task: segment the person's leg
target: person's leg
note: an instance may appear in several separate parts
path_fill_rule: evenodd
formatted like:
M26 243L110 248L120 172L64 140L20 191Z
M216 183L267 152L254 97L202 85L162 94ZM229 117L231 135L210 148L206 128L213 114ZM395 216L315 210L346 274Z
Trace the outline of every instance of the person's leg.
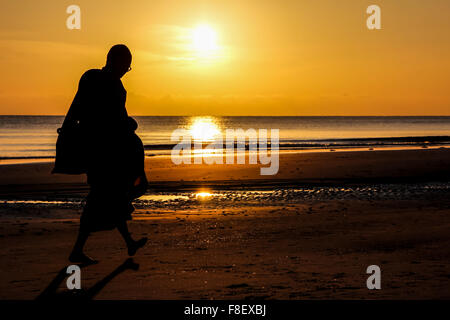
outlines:
M128 229L128 227L126 223L126 221L121 221L117 226L117 228L119 232L123 238L127 246L128 246L134 242Z
M80 218L80 225L77 238L71 253L69 257L69 261L77 263L85 263L89 264L96 263L97 261L84 254L83 251L85 245L90 234L89 229L89 204L92 196L91 191L86 200L86 204L84 208L83 212Z
M84 246L89 236L89 232L86 232L81 226L80 228L77 239L74 246L72 251L69 257L69 261L71 262L78 263L83 263L92 264L97 262L97 261L84 254L83 251Z
M143 247L146 243L148 238L144 237L136 241L132 239L131 235L128 229L128 227L126 221L121 221L117 226L118 231L119 231L123 238L128 248L128 255L133 256L139 248Z
M89 233L82 231L82 229L80 228L77 239L73 248L72 252L78 253L82 253L83 251L84 246L89 236Z

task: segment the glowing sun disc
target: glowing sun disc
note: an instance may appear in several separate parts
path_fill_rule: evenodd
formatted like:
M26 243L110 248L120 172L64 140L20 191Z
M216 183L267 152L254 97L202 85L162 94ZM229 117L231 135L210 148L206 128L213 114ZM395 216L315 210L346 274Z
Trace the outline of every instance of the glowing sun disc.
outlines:
M212 53L218 49L217 40L217 34L214 29L207 25L199 25L193 30L192 39L192 45L196 52L200 55L208 55Z

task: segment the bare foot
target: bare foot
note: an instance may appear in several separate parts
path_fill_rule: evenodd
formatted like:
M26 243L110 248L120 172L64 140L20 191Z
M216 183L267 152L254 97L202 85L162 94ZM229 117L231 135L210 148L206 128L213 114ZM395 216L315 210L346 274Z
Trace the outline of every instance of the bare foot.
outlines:
M132 244L128 246L128 255L130 256L134 256L138 249L144 246L147 242L147 237L144 237L139 240L135 241L134 240Z

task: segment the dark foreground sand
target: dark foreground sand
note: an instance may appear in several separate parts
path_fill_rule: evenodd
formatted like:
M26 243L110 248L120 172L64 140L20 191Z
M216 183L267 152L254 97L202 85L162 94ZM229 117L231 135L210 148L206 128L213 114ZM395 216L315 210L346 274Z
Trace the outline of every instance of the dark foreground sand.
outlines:
M213 208L205 206L175 209L138 209L129 227L136 237L147 236L151 242L133 258L140 270L118 268L127 258L125 247L117 231L95 233L87 243L87 253L100 260L99 264L82 268L82 286L87 294L99 299L330 299L387 298L391 299L450 298L450 197L445 193L438 197L389 200L345 200L307 201L295 204L266 204L254 206L238 202L231 206ZM39 296L68 264L67 257L77 233L79 210L47 207L23 208L0 205L0 299L33 299ZM299 156L290 155L291 167L283 167L278 181L273 181L271 187L275 187L285 178L291 178L289 184L299 183L300 175L307 181L326 183L330 180L342 184L375 180L422 181L426 176L448 182L450 153L448 149L407 151L384 153L342 153L312 154ZM201 186L207 180L209 185L219 186L216 181L233 181L222 176L252 181L253 169L238 173L243 168L220 169L209 171L212 167L205 167L201 180L191 178L201 173L199 167L184 174L185 185L168 166L156 159L150 169L156 182L164 188L173 187L174 180L177 188ZM72 193L75 182L39 184L36 177L29 174L31 168L40 176L39 167L21 169L28 173L21 176L19 167L15 167L17 178L14 182L8 174L3 175L2 197L11 199L45 192L53 188L71 185L65 192ZM380 266L382 273L382 290L366 289L366 267L374 264ZM64 277L56 294L67 294ZM27 179L35 179L36 183L22 184ZM55 294L54 290L47 290L49 296ZM261 186L253 180L253 186Z
M256 298L279 299L351 299L364 298L413 299L450 298L450 200L439 203L413 202L352 202L332 201L284 207L251 207L220 210L195 210L176 212L160 212L138 217L129 225L135 236L148 236L151 242L135 256L134 260L139 266L139 270L126 270L104 283L93 296L97 299L249 299ZM0 245L0 299L35 299L68 263L66 259L76 235L78 220L74 214L55 210L41 213L46 216L43 220L12 217L14 213L2 219ZM122 240L116 230L96 234L88 241L87 252L101 262L82 269L82 287L87 290L106 277L128 258ZM373 264L380 265L382 272L382 290L373 291L366 289L366 267ZM67 292L64 279L57 292Z

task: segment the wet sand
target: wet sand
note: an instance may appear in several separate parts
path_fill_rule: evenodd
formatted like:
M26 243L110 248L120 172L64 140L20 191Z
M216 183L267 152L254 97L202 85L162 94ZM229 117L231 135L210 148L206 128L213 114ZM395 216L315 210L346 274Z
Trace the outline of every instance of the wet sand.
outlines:
M129 228L136 237L147 236L151 241L133 257L140 269L119 270L109 277L127 258L125 246L117 231L95 233L89 241L86 250L88 254L100 260L99 264L82 268L82 288L96 299L357 299L450 299L450 198L445 188L438 192L411 193L408 189L413 182L438 181L449 182L450 149L420 150L286 154L280 160L280 173L278 177L260 178L258 166L222 166L174 167L164 158L149 158L149 178L153 180L152 190L199 190L203 188L251 188L270 189L306 185L366 185L379 182L397 183L404 192L392 192L379 186L377 195L371 196L372 188L365 192L365 197L340 197L331 193L326 197L306 197L294 202L284 195L280 202L269 200L254 204L246 200L222 202L202 202L187 205L138 207ZM39 296L64 267L68 265L67 257L76 236L80 209L54 206L11 206L0 203L0 299L33 299ZM1 194L3 199L49 197L59 194L72 195L75 190L81 197L86 187L80 177L48 176L49 163L12 167L0 166ZM374 264L381 267L382 290L367 290L365 268ZM63 295L68 293L63 277L58 290L49 294Z
M235 188L240 187L257 188L314 184L339 184L379 182L384 183L395 182L450 181L450 148L436 149L400 150L300 153L281 153L279 161L280 165L278 173L272 176L264 176L260 175L261 164L228 164L186 164L174 165L169 157L146 157L146 173L150 183L150 191L197 189L203 187ZM85 175L71 175L51 174L53 163L41 163L0 165L0 196L4 197L33 194L37 193L46 194L62 193L67 194L88 192Z

